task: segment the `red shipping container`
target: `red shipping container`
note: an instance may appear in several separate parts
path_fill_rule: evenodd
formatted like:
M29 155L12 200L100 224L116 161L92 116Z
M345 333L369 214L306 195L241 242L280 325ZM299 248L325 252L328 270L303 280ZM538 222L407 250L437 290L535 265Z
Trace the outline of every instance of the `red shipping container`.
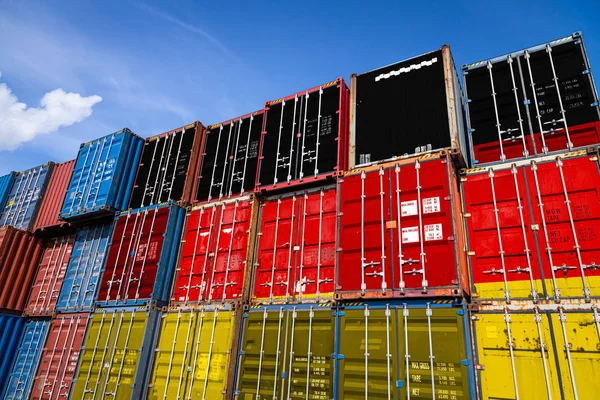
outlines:
M0 310L23 311L27 303L28 297L36 270L43 250L41 240L36 237L31 233L19 230L12 227L2 227L0 233Z
M192 208L187 215L178 267L174 285L172 302L187 305L217 302L246 301L249 276L248 271L250 256L253 252L255 234L257 202L252 195L225 201L210 203Z
M44 244L42 257L34 279L33 284L27 305L25 309L25 315L30 316L51 316L54 312L55 307L61 287L63 278L68 264L74 241L74 235L69 235L50 239Z
M409 297L461 296L468 293L469 285L463 241L464 236L461 218L461 205L456 170L450 153L443 151L438 153L357 169L344 175L338 182L339 214L339 239L336 299L386 296Z
M47 339L41 355L39 366L33 382L30 399L62 399L68 397L83 341L89 316L86 312L82 314L72 314L58 315L51 323Z
M54 168L41 204L33 229L33 231L39 234L55 234L70 228L69 224L58 219L58 218L76 160L73 160L57 164Z
M276 303L294 300L300 302L324 301L331 300L334 291L335 277L336 241L336 193L335 186L325 188L315 189L272 197L264 201L261 206L255 266L253 277L252 300L257 303Z
M600 181L597 155L587 155L585 150L500 166L468 170L462 180L472 280L474 285L473 294L482 299L493 299L507 301L521 299L536 300L551 299L559 300L568 297L589 299L600 296Z

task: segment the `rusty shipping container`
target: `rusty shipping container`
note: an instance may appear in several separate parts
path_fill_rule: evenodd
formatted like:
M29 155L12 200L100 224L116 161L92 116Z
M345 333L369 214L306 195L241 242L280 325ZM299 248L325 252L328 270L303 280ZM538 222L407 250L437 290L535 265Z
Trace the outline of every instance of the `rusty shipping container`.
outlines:
M60 292L63 280L70 257L75 238L74 234L50 239L43 244L43 253L33 281L27 305L24 311L25 315L38 317L43 316L52 316L55 310L55 306Z
M570 151L578 147L600 144L600 106L581 32L577 32L570 36L534 47L463 66L464 81L467 94L468 128L472 162L473 166L504 162L511 159L519 159L556 152Z
M283 195L274 196L261 201L258 227L257 249L253 263L251 297L252 303L313 302L330 301L333 296L335 281L336 239L336 190L334 185L322 188L305 190Z
M33 231L40 234L54 235L65 232L71 228L69 224L58 219L60 211L72 173L76 160L71 160L60 164L56 164L50 176L47 189L42 199L39 211L33 227Z
M43 197L47 188L49 179L55 166L54 162L50 162L31 169L17 173L0 218L0 226L12 226L18 229L27 230L31 230L33 227L38 214Z
M423 152L451 149L466 158L467 148L465 141L465 124L463 114L463 99L462 90L449 45L444 45L441 49L361 74L353 74L351 78L350 123L350 167L406 156L410 156Z
M339 78L331 82L281 99L266 102L263 132L260 144L257 177L257 190L266 191L288 190L293 185L318 184L335 176L346 169L348 164L348 113L349 91L343 79Z
M252 195L219 202L215 202L191 208L187 214L178 266L173 289L172 302L182 305L189 305L219 302L242 302L247 299L249 282L249 265L254 249L256 226L257 201Z
M101 280L96 304L101 307L108 306L142 305L149 304L163 306L168 304L180 245L180 241L185 215L184 209L170 202L139 209L121 212L116 219L105 267Z
M145 141L128 208L135 209L166 202L170 200L182 205L188 204L193 198L193 189L202 155L202 150L205 128L199 121L180 128L148 138Z
M144 307L110 307L112 308L97 309L90 317L69 397L73 399L95 398L132 399L138 399L145 398L152 354L155 349L160 319L160 312Z
M66 398L70 391L89 317L88 313L76 314L59 315L51 321L46 342L42 349L39 365L34 378L29 399L37 399L57 400Z
M353 298L462 296L469 293L469 282L466 257L464 251L464 232L461 217L461 201L456 170L449 150L353 170L345 174L338 182L339 219L338 224L338 246L336 299Z
M43 249L41 240L30 233L16 229L12 227L2 227L0 233L0 310L10 310L22 312L26 306L29 294L34 277Z
M260 110L253 113L207 127L201 166L198 175L195 188L195 203L201 202L226 199L235 196L253 192L255 187L259 147L263 126L264 110Z
M597 155L580 151L556 156L527 160L513 164L467 170L462 179L462 187L468 238L468 253L473 286L473 295L481 299L498 299L506 301L525 299L536 301L547 299L579 298L587 300L600 297L600 235L598 222L600 218L600 175Z
M572 303L537 305L529 302L501 307L483 307L476 313L472 313L478 398L485 400L506 399L596 399L600 390L600 382L597 377L600 372L600 317L597 305L585 305Z
M241 314L238 310L232 309L230 305L217 306L202 306L186 311L174 310L162 314L162 322L154 359L147 399L183 398L190 399L230 399L233 394L233 384L240 328Z

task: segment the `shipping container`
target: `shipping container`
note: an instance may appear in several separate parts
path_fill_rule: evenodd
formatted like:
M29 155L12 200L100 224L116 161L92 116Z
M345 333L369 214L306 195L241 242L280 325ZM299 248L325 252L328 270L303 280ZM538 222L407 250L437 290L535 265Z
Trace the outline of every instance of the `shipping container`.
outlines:
M146 139L144 145L128 208L135 209L166 202L170 200L182 205L189 204L194 195L193 190L202 154L202 147L205 128L199 121L186 126L158 135Z
M16 177L17 173L13 171L6 175L0 177L0 210L4 210L6 203L14 182Z
M253 263L254 269L252 276L251 299L253 303L321 302L332 300L335 281L336 240L336 194L335 185L322 188L306 190L283 195L273 196L261 202L258 228L257 249Z
M100 279L105 267L105 260L114 224L104 224L92 225L77 231L70 258L65 272L61 289L55 308L57 313L69 313L88 312L92 311L97 296Z
M0 358L0 389L0 396L6 386L15 358L16 353L23 335L26 320L19 315L15 315L0 313L0 354L3 354Z
M243 316L239 355L237 367L234 399L242 400L264 398L297 399L337 399L335 392L335 380L337 359L335 346L336 328L336 313L329 303L316 305L252 306Z
M149 366L154 348L161 312L143 307L112 307L105 309L98 309L91 315L78 363L69 398L76 399L92 398L135 399L144 398L149 371Z
M59 315L51 322L46 342L42 350L38 369L33 382L30 399L37 399L59 400L67 397L70 391L73 378L79 357L88 320L90 314L78 314Z
M127 209L130 198L143 145L143 139L133 133L128 128L81 145L58 219L74 222L78 220L89 224L90 218L106 216L118 211Z
M7 400L28 399L30 394L33 382L50 324L50 320L41 320L30 320L26 323L24 333L21 339L6 386L3 392L3 399Z
M516 307L506 306L495 311L485 310L472 315L479 397L484 400L505 399L596 399L600 388L600 382L597 377L600 372L600 318L597 305L574 309L558 304L537 306L529 301L528 305Z
M450 148L462 158L466 158L465 128L462 90L449 46L444 44L441 49L364 73L351 75L350 126L350 167L426 152Z
M459 300L446 300L421 299L408 301L339 303L339 330L337 334L337 357L339 361L339 379L337 383L337 399L347 399L385 398L390 399L475 399L473 364L469 317L466 305Z
M266 102L263 130L259 152L256 190L267 191L287 190L294 185L317 184L330 179L347 168L348 158L348 117L349 91L343 79L339 78L331 82L281 99Z
M97 305L101 307L110 306L140 305L151 304L162 306L168 304L178 255L185 214L184 209L170 202L123 212L117 216L107 257L106 265L101 279Z
M251 259L254 249L256 224L257 202L253 195L219 202L215 202L191 208L187 214L176 276L173 289L172 302L185 305L202 304L217 302L244 302L248 296L250 266L247 261Z
M600 107L581 33L577 32L570 36L534 47L463 66L464 81L467 95L468 127L472 165L478 165L503 162L512 159L527 158L532 156L571 150L578 147L600 144Z
M33 228L43 198L47 187L49 178L55 166L53 162L49 162L40 166L24 171L17 173L8 197L0 219L0 226L12 226L18 229L29 230Z
M338 198L339 206L336 298L423 297L448 296L460 297L469 292L469 283L464 245L464 232L461 217L461 201L456 170L450 151L443 152L355 169L345 174L338 182Z
M55 306L58 299L66 269L70 258L75 237L74 235L70 235L48 239L43 246L43 254L37 268L26 307L24 311L25 315L30 316L52 316L55 310Z
M231 399L238 343L241 318L239 312L231 309L230 304L221 307L203 306L187 311L180 310L163 313L159 339L155 352L151 379L147 399L167 399L174 398L197 399Z
M9 226L0 228L0 310L9 310L22 312L26 306L30 291L40 258L43 252L42 241L29 233Z
M468 235L468 249L474 296L484 299L503 299L507 302L518 299L528 299L534 301L575 297L587 300L600 297L600 233L598 229L600 217L600 180L598 160L596 154L588 155L582 151L529 160L507 165L467 170L463 178L462 186Z
M41 202L40 209L33 228L34 231L39 234L54 235L66 232L72 229L70 225L58 218L65 195L72 173L76 160L70 160L56 165L49 179L47 190Z
M227 198L252 192L255 187L259 147L263 126L264 109L253 113L207 127L204 150L202 156L202 161L195 189L195 202L201 202Z

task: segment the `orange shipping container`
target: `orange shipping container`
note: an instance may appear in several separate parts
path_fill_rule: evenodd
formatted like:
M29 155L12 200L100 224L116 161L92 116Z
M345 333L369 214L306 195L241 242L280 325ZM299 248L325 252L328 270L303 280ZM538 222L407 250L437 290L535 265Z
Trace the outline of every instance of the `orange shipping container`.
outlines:
M75 159L56 165L50 178L47 189L42 201L39 212L34 225L33 231L39 233L54 233L64 231L71 226L67 223L58 219L58 218L75 163Z

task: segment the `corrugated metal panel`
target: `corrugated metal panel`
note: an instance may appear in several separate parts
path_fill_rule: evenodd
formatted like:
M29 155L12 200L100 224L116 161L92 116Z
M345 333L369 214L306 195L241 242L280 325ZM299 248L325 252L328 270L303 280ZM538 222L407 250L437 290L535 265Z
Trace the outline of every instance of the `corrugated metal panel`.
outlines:
M58 316L52 320L49 330L48 337L40 358L39 367L33 382L30 399L38 399L59 400L67 397L70 391L74 374L77 364L87 325L89 314L70 314Z
M97 295L100 278L105 266L105 260L113 227L112 223L108 224L94 225L80 229L76 234L70 259L63 279L63 283L56 306L56 311L62 313L82 312L91 310Z
M138 168L129 206L134 209L165 202L171 200L183 205L187 204L191 201L197 173L205 129L199 121L184 127L159 135L151 137L146 139Z
M29 397L33 382L50 324L50 320L34 320L27 322L24 333L20 343L10 375L9 375L3 398L9 400L25 399Z
M156 304L161 306L168 304L178 254L185 210L173 204L163 204L122 213L117 217L107 258L106 267L101 280L97 303L99 306Z
M35 222L42 199L46 190L48 181L55 164L50 161L49 163L18 173L16 177L0 219L0 226L13 226L19 229L28 230L32 229Z
M551 399L595 399L600 388L600 381L596 378L600 372L600 319L597 308L588 306L587 310L565 311L560 306L549 310L541 307L523 311L505 310L497 312L484 312L474 315L473 325L476 341L477 364L480 398L487 400L500 399Z
M528 158L533 155L542 155L600 143L600 109L598 98L581 33L577 32L571 36L495 58L463 66L465 87L469 99L467 103L469 134L473 164L477 165L504 162L508 160Z
M217 199L221 200L236 195L252 192L255 186L259 147L263 126L264 109L253 113L218 124L207 127L206 135L201 167L199 171L199 176L195 189L195 202L211 201Z
M9 227L4 227L0 229L0 283L0 309L19 311L23 311L26 306L30 290L39 261L43 251L42 245L41 241L30 233Z
M340 314L339 343L339 369L338 398L343 399L383 398L392 399L468 399L475 398L472 393L473 381L469 320L464 308L450 301L432 301L417 303L348 303Z
M332 298L335 280L336 240L336 191L334 186L315 190L292 193L268 199L262 202L253 282L252 297L253 301L259 302L304 301L321 301Z
M258 398L305 399L334 399L335 355L335 337L336 317L328 305L316 306L298 305L296 306L278 306L254 307L244 316L243 329L241 335L235 398L242 400Z
M156 311L148 311L143 308L130 308L121 308L99 309L91 316L70 396L74 399L82 399L89 396L93 398L134 399L142 398L147 385L146 381L157 332L160 313Z
M336 294L339 298L368 296L428 297L443 296L459 296L470 290L464 247L464 235L461 217L461 199L457 184L457 175L449 152L444 152L353 170L343 176L338 185L339 209L339 246Z
M348 114L348 89L343 79L339 78L331 82L281 99L266 102L263 133L260 144L256 187L262 191L284 190L292 185L313 184L335 176L339 172L347 170Z
M25 319L19 316L0 313L0 354L3 354L0 358L0 388L5 388L7 383L8 376L11 370L15 357L15 355L21 341L25 325Z
M65 273L71 253L75 236L71 235L49 239L44 245L43 254L35 276L25 311L25 315L34 316L51 316L54 312L55 305L59 295Z
M0 177L0 210L4 210L5 205L11 190L17 174L15 171Z
M128 204L144 140L126 128L120 131L81 145L62 207L59 218L66 220L73 220L106 214L126 209Z
M190 312L180 311L163 314L162 326L155 357L148 399L180 398L195 399L227 399L231 393L230 371L233 367L236 353L231 350L237 348L237 338L239 330L239 315L234 311L201 308Z
M525 299L534 300L548 298L560 299L569 297L584 298L600 297L600 234L598 222L600 218L600 178L597 159L580 152L534 161L525 161L518 165L471 170L463 179L463 194L467 218L466 222L469 238L470 268L476 294L482 299Z
M50 177L47 190L42 200L39 212L34 225L33 230L39 233L54 233L61 228L65 228L68 224L58 219L61 208L76 160L72 160L63 163L57 164L54 169Z
M252 255L256 222L256 200L252 197L244 197L192 208L188 214L183 239L177 274L175 280L172 300L177 303L194 304L228 301L242 301L246 298L249 279L248 262Z

